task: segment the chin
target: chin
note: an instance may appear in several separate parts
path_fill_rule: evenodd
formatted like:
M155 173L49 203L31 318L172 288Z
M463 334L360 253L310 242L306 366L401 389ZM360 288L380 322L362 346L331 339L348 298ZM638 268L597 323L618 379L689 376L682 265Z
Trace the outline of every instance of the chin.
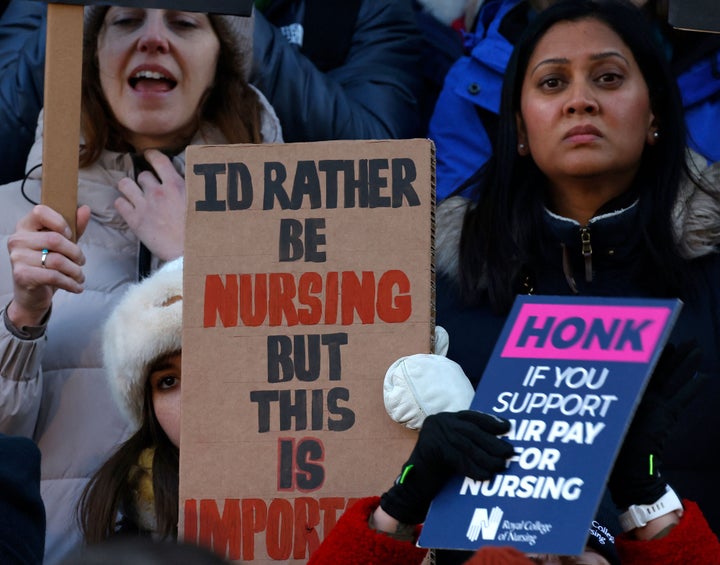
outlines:
M187 128L170 127L163 123L154 124L152 121L148 120L134 127L130 126L125 126L130 133L129 138L129 142L139 151L152 148L171 148L177 146L180 140L185 139L192 136L185 135Z

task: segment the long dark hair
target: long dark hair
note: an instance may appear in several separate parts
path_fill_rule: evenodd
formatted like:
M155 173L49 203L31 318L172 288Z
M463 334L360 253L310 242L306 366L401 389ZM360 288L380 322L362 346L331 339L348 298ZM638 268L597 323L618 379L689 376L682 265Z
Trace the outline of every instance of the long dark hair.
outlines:
M493 158L470 179L477 204L467 210L460 245L460 280L462 295L467 302L475 303L486 293L495 311L508 312L514 298L533 269L538 253L538 241L541 231L546 178L530 157L521 158L517 152L518 139L516 117L519 110L522 85L528 63L538 42L551 27L558 22L594 19L604 23L617 33L632 52L647 85L660 137L655 145L645 147L634 185L639 197L639 222L646 266L660 267L663 277L656 277L659 295L678 288L682 259L675 243L672 226L672 209L678 194L682 174L686 171L686 134L680 94L668 63L644 14L630 2L622 0L562 0L540 13L529 24L516 46L506 70L502 94L497 145Z
M214 86L198 106L196 120L198 126L203 120L212 123L221 131L228 143L262 143L261 118L262 105L257 94L249 85L244 74L246 53L239 53L228 35L233 32L219 18L211 16L210 20L220 43L220 49L215 76ZM125 140L123 128L114 117L102 91L99 75L97 52L98 36L108 8L93 8L92 16L86 20L83 44L82 94L81 103L81 129L85 140L80 152L80 167L88 166L97 160L105 149L127 152L135 150ZM176 150L180 148L158 148Z
M155 532L161 539L176 539L177 535L179 491L179 450L170 440L158 422L153 406L150 379L146 380L141 427L115 451L93 476L82 493L78 507L78 517L82 533L87 544L97 544L113 536L118 528L117 516L119 511L123 516L123 528L141 534L145 533L139 525L133 491L136 485L128 478L137 467L140 454L146 448L155 447L152 470L152 480L157 528Z

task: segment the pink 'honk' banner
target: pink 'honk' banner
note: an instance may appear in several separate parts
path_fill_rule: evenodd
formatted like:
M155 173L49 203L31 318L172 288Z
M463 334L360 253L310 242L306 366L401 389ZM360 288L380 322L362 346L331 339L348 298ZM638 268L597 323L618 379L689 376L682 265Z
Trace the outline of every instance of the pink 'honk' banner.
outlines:
M664 307L576 305L523 303L502 353L501 357L564 359L648 363L671 314L671 309Z

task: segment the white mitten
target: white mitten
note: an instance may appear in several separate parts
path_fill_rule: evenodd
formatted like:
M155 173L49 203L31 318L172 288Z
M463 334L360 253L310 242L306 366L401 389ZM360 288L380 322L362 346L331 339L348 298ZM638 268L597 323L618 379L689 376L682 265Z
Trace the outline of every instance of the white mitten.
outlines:
M474 390L462 369L458 364L441 355L431 354L416 354L401 358L392 364L386 373L384 384L384 399L386 410L392 419L412 429L420 429L426 416L445 411L455 412L468 409L474 396Z
M449 336L446 330L441 326L435 326L434 339L434 343L433 352L438 355L446 356L449 346Z

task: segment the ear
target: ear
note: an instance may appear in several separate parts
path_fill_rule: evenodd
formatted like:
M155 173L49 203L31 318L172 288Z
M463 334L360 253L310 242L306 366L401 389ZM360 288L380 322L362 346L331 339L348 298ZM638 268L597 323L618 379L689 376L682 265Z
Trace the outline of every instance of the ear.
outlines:
M517 149L520 156L526 156L530 154L529 146L526 129L524 122L520 113L518 112L516 115L516 125L517 133L518 145Z

